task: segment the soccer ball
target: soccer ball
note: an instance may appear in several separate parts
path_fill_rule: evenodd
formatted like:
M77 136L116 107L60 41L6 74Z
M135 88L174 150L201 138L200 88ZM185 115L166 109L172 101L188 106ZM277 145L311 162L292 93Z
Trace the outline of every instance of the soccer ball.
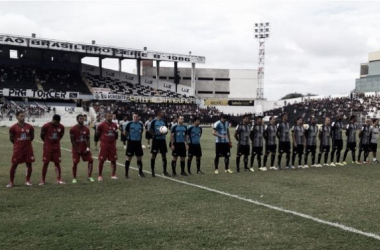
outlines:
M142 149L146 149L146 146L144 145L142 145Z
M159 129L159 131L161 134L166 135L168 132L168 128L165 126L161 126Z

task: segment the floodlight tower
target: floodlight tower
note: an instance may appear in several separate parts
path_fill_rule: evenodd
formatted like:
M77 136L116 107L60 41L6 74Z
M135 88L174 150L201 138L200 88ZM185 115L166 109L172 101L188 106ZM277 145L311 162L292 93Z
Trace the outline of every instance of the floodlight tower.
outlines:
M270 30L270 24L271 23L267 22L265 23L255 23L254 31L255 35L255 40L256 38L259 42L259 56L258 75L257 79L258 83L257 88L257 93L256 98L260 100L264 100L264 80L265 58L265 41L269 38Z

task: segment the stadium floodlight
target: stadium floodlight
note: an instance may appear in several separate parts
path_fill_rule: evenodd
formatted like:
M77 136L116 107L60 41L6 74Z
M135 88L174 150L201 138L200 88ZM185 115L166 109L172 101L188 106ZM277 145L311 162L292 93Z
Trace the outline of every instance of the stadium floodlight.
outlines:
M192 53L192 51L189 51L189 55L193 54Z
M268 22L264 22L266 23L260 22L262 23L255 23L254 33L255 33L254 37L259 41L259 60L258 73L257 82L258 80L256 98L259 99L264 99L264 80L265 58L265 41L269 38L270 30L270 23Z
M92 40L92 45L95 45L96 43L96 41L94 40Z
M32 38L36 38L36 34L34 33L31 34Z
M147 51L147 47L142 48L145 50L143 51Z

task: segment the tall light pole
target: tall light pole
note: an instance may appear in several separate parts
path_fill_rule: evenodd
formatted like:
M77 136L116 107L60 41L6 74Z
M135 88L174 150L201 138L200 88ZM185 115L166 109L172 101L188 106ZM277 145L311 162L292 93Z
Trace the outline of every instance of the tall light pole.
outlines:
M256 98L260 100L264 100L264 80L265 58L265 41L269 38L270 30L270 26L269 22L265 22L267 23L255 23L254 29L255 37L259 42L259 56L258 75L257 80L258 82Z

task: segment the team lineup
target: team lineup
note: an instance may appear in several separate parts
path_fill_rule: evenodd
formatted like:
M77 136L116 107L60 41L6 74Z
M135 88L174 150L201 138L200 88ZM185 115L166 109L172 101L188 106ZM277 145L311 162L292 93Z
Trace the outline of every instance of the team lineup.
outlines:
M270 157L269 170L282 170L281 160L284 153L286 160L285 169L295 169L297 156L299 169L308 168L309 154L311 158L311 167L333 166L342 166L347 165L346 158L350 150L353 164L369 163L368 158L371 151L373 155L373 161L377 162L376 156L379 128L377 119L367 120L359 133L359 151L356 159L357 135L358 126L356 116L351 116L345 132L347 138L346 147L341 162L341 152L343 148L343 115L330 125L330 118L326 117L322 126L318 126L315 118L311 119L310 124L304 126L302 117L297 118L296 124L292 127L289 125L287 113L281 117L281 122L276 125L276 117L270 117L268 126L264 126L262 117L255 117L254 125L250 125L250 115L243 116L241 123L237 126L234 135L237 142L236 171L240 173L240 161L243 156L244 171L254 172L254 163L256 158L258 169L262 171L268 171L267 162ZM137 156L138 177L145 177L142 159L145 147L142 143L144 129L151 155L151 176L156 177L155 170L157 154L161 155L164 176L171 177L177 176L177 163L178 157L180 164L180 176L187 176L192 173L191 168L193 157L196 161L196 174L204 174L201 170L201 160L202 154L201 143L202 131L199 118L194 117L189 126L184 126L184 116L178 116L178 123L171 125L169 145L167 143L168 125L161 110L156 110L155 118L151 117L143 125L138 114L132 114L132 121L125 119L119 123L111 112L107 113L103 122L98 117L94 125L95 150L100 143L97 181L103 181L103 168L106 161L110 161L111 169L111 179L118 179L116 174L117 166L117 152L116 145L120 130L126 152L125 171L125 178L129 178L129 170L132 159ZM25 113L19 110L16 114L18 122L9 129L10 140L13 145L13 154L11 159L10 180L7 187L13 187L17 165L26 163L26 175L25 186L31 186L32 165L35 160L32 144L35 134L33 126L25 122ZM57 184L65 184L61 175L61 150L60 141L65 133L65 128L60 122L60 115L54 115L51 122L45 124L41 129L40 137L43 142L43 157L42 176L39 186L45 185L45 181L50 161L54 162ZM73 164L72 170L73 184L77 183L77 169L81 159L88 164L87 169L87 179L91 182L95 181L92 175L94 162L90 145L90 131L83 115L77 115L77 123L69 131L72 147L71 151ZM230 162L232 143L227 115L221 115L220 120L213 124L213 134L215 141L214 173L219 174L219 158L224 157L225 173L234 173L230 168ZM168 163L167 159L168 147L172 150L171 175L167 168ZM317 146L319 140L319 151L317 156ZM322 156L325 160L322 166ZM360 161L363 153L363 162ZM275 163L277 154L277 166Z

